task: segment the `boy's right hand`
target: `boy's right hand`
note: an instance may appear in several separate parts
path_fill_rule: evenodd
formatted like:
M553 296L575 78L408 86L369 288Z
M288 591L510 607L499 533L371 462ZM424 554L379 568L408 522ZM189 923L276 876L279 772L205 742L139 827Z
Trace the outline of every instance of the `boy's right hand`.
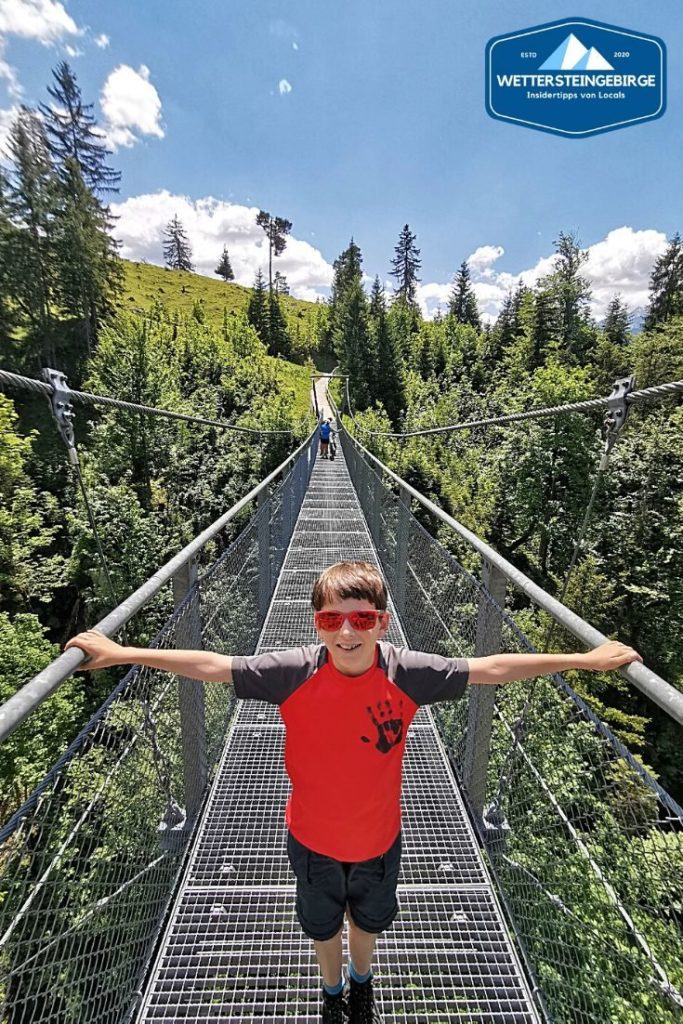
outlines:
M124 647L94 630L90 630L81 633L69 640L65 646L65 650L75 647L81 648L88 656L87 660L79 666L78 671L96 670L123 663Z

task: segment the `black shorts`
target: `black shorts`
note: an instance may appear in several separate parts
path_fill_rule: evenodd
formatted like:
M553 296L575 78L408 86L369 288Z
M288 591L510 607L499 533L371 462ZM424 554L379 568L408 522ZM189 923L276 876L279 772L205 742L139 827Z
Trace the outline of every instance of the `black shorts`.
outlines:
M345 911L348 904L353 922L364 931L377 934L389 927L398 912L396 893L401 853L401 833L386 853L378 857L358 862L341 862L310 850L288 832L287 850L290 862L297 880L296 897L296 913L302 928L307 936L318 941L325 941L335 936L342 926Z

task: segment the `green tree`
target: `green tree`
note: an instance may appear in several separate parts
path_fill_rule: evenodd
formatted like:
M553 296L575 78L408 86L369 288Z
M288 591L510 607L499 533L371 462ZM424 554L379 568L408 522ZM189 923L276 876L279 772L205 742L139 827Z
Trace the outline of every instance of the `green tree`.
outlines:
M183 226L175 214L173 219L168 223L164 233L163 253L166 265L175 270L194 271L194 267L191 261L192 257L192 250Z
M588 259L588 253L581 249L576 236L571 233L560 232L559 238L555 241L556 253L551 274L539 282L540 290L548 290L555 296L558 316L558 335L563 351L576 362L584 363L595 338L595 331L590 319L589 308L591 293L587 279L581 273Z
M269 351L272 355L279 355L287 359L290 354L291 349L288 326L277 293L274 289L268 296L268 339L267 343Z
M631 316L627 306L618 294L613 297L608 307L603 327L606 338L612 345L623 346L628 344L631 327Z
M394 249L395 254L391 261L392 269L389 273L397 280L397 285L394 291L395 296L406 304L412 306L416 304L415 295L416 287L420 280L417 275L421 266L420 251L415 245L416 236L406 223L400 233L398 242Z
M278 257L285 250L287 242L286 237L292 229L292 222L284 218L274 217L262 209L257 215L256 222L264 231L268 240L269 252L269 291L272 296L273 288L273 282L272 263L273 257Z
M266 293L265 281L261 270L259 267L247 308L247 316L249 323L253 326L262 342L267 346L269 339L269 320L268 297Z
M53 247L57 271L55 290L60 306L67 315L77 321L88 354L91 350L102 320L113 313L115 297L120 293L122 281L121 265L116 252L116 245L109 232L109 215L91 190L87 188L75 159L66 158L59 190L59 204L55 211L53 230Z
M683 314L683 244L680 234L676 233L667 246L666 250L655 262L650 281L650 302L644 325L645 329L649 330L673 317Z
M449 312L459 323L471 325L477 331L481 329L481 325L477 302L471 282L469 267L467 261L463 261L455 278L452 292L449 301Z
M42 103L40 109L45 125L51 153L56 163L64 171L67 182L71 177L73 172L67 168L67 161L75 161L86 187L95 193L106 193L117 192L121 174L106 165L106 158L112 154L105 146L102 133L98 131L96 120L92 112L94 104L83 104L81 93L74 73L67 63L62 60L53 71L54 84L47 89L52 100L50 104Z
M37 612L41 607L46 610L58 590L64 586L64 558L57 552L55 542L61 527L57 501L53 495L39 491L29 475L32 444L32 438L21 436L17 431L17 417L12 402L0 394L0 609L9 612Z
M233 281L235 276L231 264L227 248L224 245L221 257L214 273L223 278L226 283Z
M37 370L35 363L55 365L52 306L54 283L54 269L52 245L56 182L44 129L39 116L23 106L10 130L9 151L13 163L8 201L10 216L17 229L12 235L14 271L14 297L25 321L28 325L36 355L27 361L30 367Z
M343 371L350 375L349 386L354 408L362 409L367 407L371 399L371 388L374 375L374 355L370 333L368 303L359 275L352 283L347 286L335 315L334 349Z

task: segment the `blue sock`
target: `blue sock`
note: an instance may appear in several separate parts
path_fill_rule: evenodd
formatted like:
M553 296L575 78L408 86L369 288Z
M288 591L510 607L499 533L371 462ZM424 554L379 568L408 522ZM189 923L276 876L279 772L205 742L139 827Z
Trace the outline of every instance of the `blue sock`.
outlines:
M342 991L344 987L344 981L343 976L339 982L336 986L330 986L323 982L323 989L331 996L335 996L339 995Z
M360 974L354 966L352 961L349 961L349 976L358 984L362 984L368 981L372 976L372 968L365 974Z

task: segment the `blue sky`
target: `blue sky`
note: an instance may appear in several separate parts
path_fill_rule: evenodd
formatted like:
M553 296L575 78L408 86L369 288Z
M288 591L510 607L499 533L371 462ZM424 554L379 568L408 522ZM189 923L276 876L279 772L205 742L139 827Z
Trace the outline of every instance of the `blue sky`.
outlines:
M87 2L83 0L0 0L0 125L8 123L15 103L43 101L51 67L67 58L116 150L111 162L124 173L117 208L124 255L161 263L160 232L175 211L187 226L199 271L210 273L226 241L240 282L249 285L265 254L252 214L260 207L293 221L293 237L280 265L296 292L306 297L325 293L332 263L352 235L361 246L368 275L387 277L394 243L403 224L410 223L422 252L423 303L431 311L445 296L460 261L469 257L481 304L491 317L518 274L532 281L546 266L559 230L574 230L591 253L590 274L596 295L597 315L617 288L634 307L643 305L651 263L673 232L682 229L680 175L683 141L681 117L683 12L679 0L648 5L639 0L603 0L582 11L553 0L471 1L346 0L341 5L321 0L201 0L193 5L177 0ZM582 140L570 140L491 120L484 109L484 48L491 36L576 14L661 36L669 48L668 111L660 120Z

